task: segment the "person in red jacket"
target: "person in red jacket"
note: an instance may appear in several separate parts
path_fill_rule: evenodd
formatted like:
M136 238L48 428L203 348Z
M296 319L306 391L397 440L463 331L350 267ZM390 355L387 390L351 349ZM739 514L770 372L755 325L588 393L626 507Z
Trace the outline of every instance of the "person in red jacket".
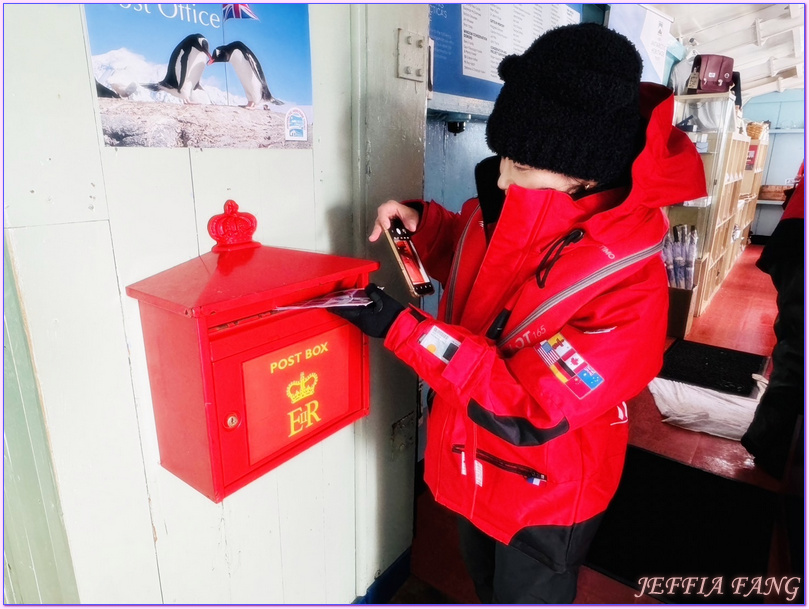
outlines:
M425 480L437 501L460 515L461 549L481 601L499 603L568 603L574 601L578 569L620 480L628 438L627 401L641 391L662 367L668 304L667 277L660 254L669 223L660 207L705 196L705 178L699 155L686 135L672 127L673 95L665 86L640 83L642 61L628 39L597 24L581 24L551 29L521 55L505 56L498 69L504 83L487 124L487 144L498 155L480 163L475 170L478 194L456 215L433 201L388 201L380 206L370 241L375 241L396 217L409 229L429 274L445 286L436 318L412 306L406 308L371 283L366 289L374 305L336 311L371 336L384 337L384 345L423 378L435 393L427 421Z

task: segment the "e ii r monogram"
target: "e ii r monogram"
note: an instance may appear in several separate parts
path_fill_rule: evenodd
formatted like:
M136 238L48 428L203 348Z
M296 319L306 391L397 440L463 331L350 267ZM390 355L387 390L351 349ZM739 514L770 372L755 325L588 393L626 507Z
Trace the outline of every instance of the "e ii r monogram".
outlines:
M317 412L319 405L318 400L312 400L304 405L293 410L287 413L290 421L290 433L288 437L293 436L321 420ZM294 381L287 386L286 393L293 404L303 399L314 395L316 386L318 381L318 377L316 373L307 374L301 371L300 380Z
M290 432L289 437L292 437L304 429L311 426L315 423L320 421L320 417L316 414L319 405L317 400L313 400L300 407L299 407L288 413L290 420Z

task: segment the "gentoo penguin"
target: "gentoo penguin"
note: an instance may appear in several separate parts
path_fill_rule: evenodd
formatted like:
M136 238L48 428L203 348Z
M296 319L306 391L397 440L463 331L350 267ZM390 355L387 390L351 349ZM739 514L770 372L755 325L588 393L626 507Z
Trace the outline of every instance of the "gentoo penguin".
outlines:
M96 87L97 97L102 98L119 98L121 97L118 93L107 87L102 84L96 80Z
M168 63L166 76L159 83L143 85L148 89L166 91L179 98L185 103L190 102L192 92L196 89L201 89L199 82L207 61L211 57L207 39L200 34L192 34L183 39L173 50Z
M279 105L284 104L270 93L263 70L255 54L241 41L236 41L226 45L220 46L214 50L208 63L209 65L216 62L229 62L233 67L242 85L248 100L247 108L254 109L259 102L266 101Z

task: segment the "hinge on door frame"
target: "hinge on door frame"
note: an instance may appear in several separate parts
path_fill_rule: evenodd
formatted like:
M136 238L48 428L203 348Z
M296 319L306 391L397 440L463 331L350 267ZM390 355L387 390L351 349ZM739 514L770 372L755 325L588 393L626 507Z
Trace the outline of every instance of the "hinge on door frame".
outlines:
M398 28L397 53L397 77L422 82L426 81L427 75L427 58L428 42L426 36Z

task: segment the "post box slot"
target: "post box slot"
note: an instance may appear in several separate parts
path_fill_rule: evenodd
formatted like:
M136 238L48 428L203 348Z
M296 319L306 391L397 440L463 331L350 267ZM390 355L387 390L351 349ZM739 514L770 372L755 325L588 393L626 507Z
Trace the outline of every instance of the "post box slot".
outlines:
M296 290L266 298L256 305L246 306L226 312L225 314L207 311L211 324L209 328L209 334L229 330L235 327L258 321L265 317L287 313L287 310L281 311L276 310L276 307L288 305L324 295L331 292L357 287L361 281L360 277L348 277L350 278L322 283L308 288Z
M239 325L244 325L253 321L257 321L276 312L275 310L270 310L229 322L210 328L209 331L211 334L235 327Z
M284 340L291 335L301 332L316 332L342 322L339 318L324 310L282 311L254 319L251 322L232 326L209 335L211 360L214 362L238 354L258 345Z

